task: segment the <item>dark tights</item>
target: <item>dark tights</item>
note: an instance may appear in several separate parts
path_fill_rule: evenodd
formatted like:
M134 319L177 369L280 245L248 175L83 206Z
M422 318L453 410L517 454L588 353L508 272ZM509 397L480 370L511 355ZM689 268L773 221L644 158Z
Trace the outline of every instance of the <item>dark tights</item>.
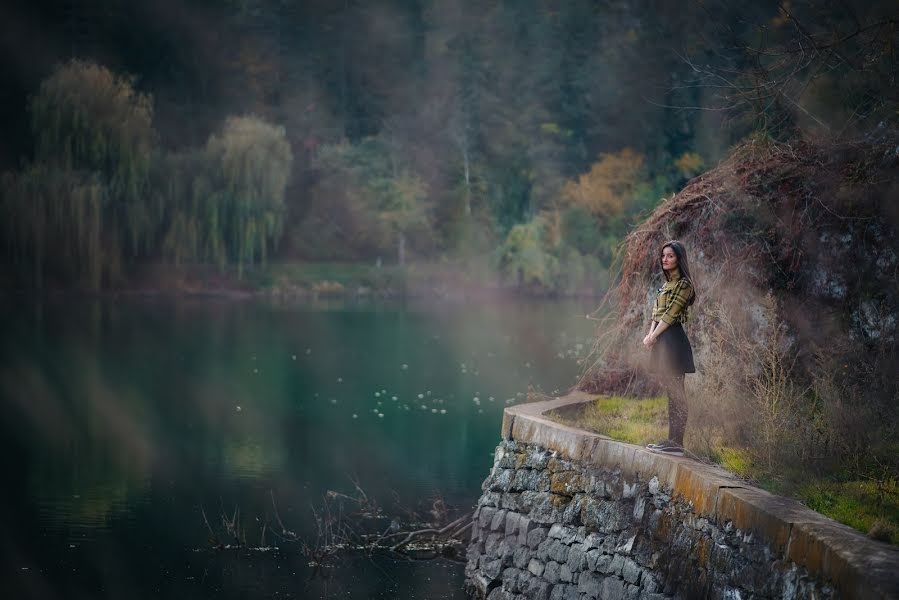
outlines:
M684 374L671 374L662 378L662 383L668 395L669 435L670 440L682 446L687 422L687 407L684 383Z

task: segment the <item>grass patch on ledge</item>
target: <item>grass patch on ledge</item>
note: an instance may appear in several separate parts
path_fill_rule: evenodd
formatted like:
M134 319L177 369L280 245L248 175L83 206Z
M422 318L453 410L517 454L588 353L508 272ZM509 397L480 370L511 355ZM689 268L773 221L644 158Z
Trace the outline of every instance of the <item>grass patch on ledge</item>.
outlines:
M561 423L605 435L621 441L643 445L658 442L667 437L667 401L665 397L648 398L644 399L618 396L600 396L592 403L586 405L582 414L577 419L570 419L551 410L547 416Z
M812 477L805 473L781 471L776 475L767 472L763 465L755 460L750 450L719 445L705 452L691 447L689 425L686 438L688 449L710 462L717 464L753 485L775 494L793 497L813 510L851 527L872 538L899 546L899 482L878 483L874 481L847 480L843 481ZM574 418L555 411L548 412L546 416L560 423L605 435L620 441L642 445L665 439L668 432L667 401L665 397L641 398L614 396L599 396Z

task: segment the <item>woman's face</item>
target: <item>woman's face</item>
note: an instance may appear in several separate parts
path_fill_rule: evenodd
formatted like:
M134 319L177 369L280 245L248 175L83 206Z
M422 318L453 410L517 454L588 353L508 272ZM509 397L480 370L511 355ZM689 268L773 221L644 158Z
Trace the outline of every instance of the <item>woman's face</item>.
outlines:
M677 256L671 247L665 247L662 252L661 260L662 268L666 271L671 271L678 267L678 263Z

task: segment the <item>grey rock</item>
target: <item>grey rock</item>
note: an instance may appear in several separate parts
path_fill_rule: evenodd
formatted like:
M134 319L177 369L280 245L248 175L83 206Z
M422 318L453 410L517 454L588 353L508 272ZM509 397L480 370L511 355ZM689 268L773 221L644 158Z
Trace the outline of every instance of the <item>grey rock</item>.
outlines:
M501 494L497 492L486 492L479 498L478 505L481 507L487 506L488 507L495 507L500 506Z
M481 572L490 579L494 579L498 577L502 570L502 559L495 559L484 563L484 564L481 568Z
M562 524L556 523L551 526L548 533L549 538L561 539L565 534L567 527Z
M498 549L503 537L498 533L492 533L486 537L484 546L485 550L485 554L491 557L499 556Z
M528 453L527 457L524 464L528 468L542 471L547 468L549 460L552 456L551 452L545 449L538 449L536 448Z
M543 542L547 537L548 529L544 527L539 527L535 525L536 528L530 531L527 535L527 546L533 549L536 549L542 541Z
M504 526L506 515L508 511L504 509L500 510L497 510L494 514L490 524L490 529L494 531L499 529Z
M516 568L510 567L502 571L502 587L511 592L520 592L521 574L524 572Z
M602 585L601 596L604 600L625 600L626 597L624 581L616 577L606 577L603 581Z
M593 548L598 548L602 547L605 536L595 532L593 532L586 535L583 541L586 550Z
M529 600L548 600L550 595L551 585L547 582L536 577L529 580L523 589L525 597Z
M531 558L529 562L527 570L537 577L541 577L543 575L545 568L545 564L541 561L535 558Z
M545 562L549 560L549 550L555 542L556 544L558 540L552 540L547 538L538 545L536 550L536 554L537 558Z
M579 600L579 595L576 586L568 584L558 584L553 586L550 596L550 600Z
M550 583L555 584L560 581L560 577L561 565L555 561L550 561L546 563L544 572L543 573L543 578L547 580Z
M565 563L566 564L561 564L560 571L559 579L564 582L569 582L569 583L573 581L573 574L569 566Z
M505 522L505 531L506 537L517 533L520 517L518 513L510 511L506 513Z
M586 554L582 544L576 543L569 548L568 554L567 563L573 572L581 571L585 569L587 565Z
M519 510L520 505L519 494L515 493L505 493L500 496L499 506L506 509L511 510Z
M602 577L592 573L583 573L579 580L577 587L578 592L594 599L599 597L601 590L603 581Z
M539 526L529 518L523 515L520 515L518 523L518 543L521 545L527 545L530 532L536 529Z
M613 556L608 572L616 575L620 575L624 564L624 557L617 554Z
M513 551L512 564L517 568L522 569L526 568L531 557L531 553L527 547L520 546Z
M548 552L549 557L558 562L563 563L567 562L569 550L569 547L562 543L558 540L554 540Z
M638 584L639 582L642 571L640 567L636 562L629 558L626 558L624 562L621 573L624 580L632 584Z

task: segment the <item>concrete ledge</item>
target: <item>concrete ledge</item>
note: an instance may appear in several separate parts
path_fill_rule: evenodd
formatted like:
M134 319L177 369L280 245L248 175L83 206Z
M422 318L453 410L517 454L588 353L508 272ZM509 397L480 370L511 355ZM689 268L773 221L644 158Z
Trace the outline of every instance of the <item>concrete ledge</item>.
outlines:
M575 392L561 398L509 407L503 411L502 439L537 445L559 452L564 457L586 465L620 470L623 477L645 482L656 476L661 486L671 490L673 497L691 503L694 512L724 527L727 523L764 541L777 554L805 568L813 575L831 583L843 598L899 598L899 548L873 540L794 501L752 487L722 469L685 458L654 454L639 446L613 440L605 436L557 423L543 415L553 409L577 411L596 397L582 392Z

